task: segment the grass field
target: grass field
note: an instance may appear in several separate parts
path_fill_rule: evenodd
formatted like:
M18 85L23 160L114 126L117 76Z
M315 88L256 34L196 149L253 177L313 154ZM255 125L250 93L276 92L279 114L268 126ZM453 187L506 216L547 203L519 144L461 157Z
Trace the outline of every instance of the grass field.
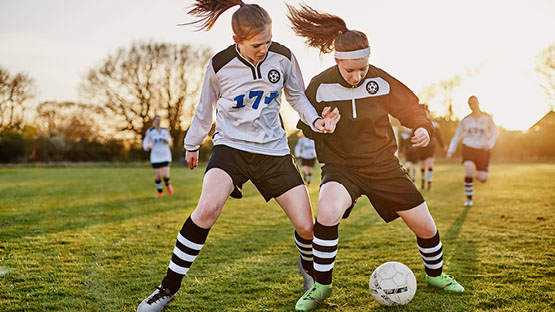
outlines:
M165 274L178 229L197 204L204 168L192 172L175 164L171 174L176 195L155 199L153 170L147 167L131 168L84 167L64 168L0 168L0 311L134 311L141 300L152 292ZM475 186L475 205L471 208L463 208L462 165L453 163L436 165L433 189L424 195L439 228L444 246L445 271L454 276L468 290L463 294L447 294L425 287L423 266L416 246L415 237L399 219L387 225L381 220L365 198L359 201L350 217L341 223L339 251L334 271L334 292L329 301L337 307L325 306L316 311L554 311L555 304L555 163L509 164L492 164L489 183ZM244 188L245 196L240 200L230 199L218 221L211 231L204 248L189 272L178 295L164 311L293 311L296 300L302 293L302 279L296 268L297 251L294 247L292 226L275 202L266 203L253 187L248 183ZM406 307L382 308L370 297L368 279L374 268L386 261L397 261L407 264L415 273L419 287L415 297ZM315 211L318 196L319 170L316 179L309 189Z

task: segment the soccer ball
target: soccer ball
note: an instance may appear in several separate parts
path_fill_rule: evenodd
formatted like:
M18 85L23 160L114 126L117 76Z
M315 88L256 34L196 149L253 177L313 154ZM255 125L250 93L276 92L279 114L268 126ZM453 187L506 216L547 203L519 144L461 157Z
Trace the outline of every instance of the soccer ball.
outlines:
M404 264L397 262L386 262L375 269L370 278L369 285L371 294L378 303L385 306L394 306L407 304L415 295L417 287L416 279L412 271Z

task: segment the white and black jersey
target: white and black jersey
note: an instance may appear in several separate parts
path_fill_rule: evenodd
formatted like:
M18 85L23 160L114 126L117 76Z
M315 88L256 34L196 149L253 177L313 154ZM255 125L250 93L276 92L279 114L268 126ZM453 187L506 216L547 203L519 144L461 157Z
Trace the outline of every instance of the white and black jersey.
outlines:
M302 137L300 138L299 138L296 145L295 146L295 157L302 159L314 159L316 158L316 154L315 145L314 141L308 138L304 138Z
M319 116L304 94L304 84L299 66L292 52L286 47L274 42L270 46L265 59L255 66L243 57L238 50L237 45L233 45L215 55L210 61L207 68L200 100L191 125L184 140L186 150L192 151L197 150L207 135L212 126L214 109L216 112L216 128L212 138L214 145L224 145L237 149L253 153L275 156L282 156L290 153L285 132L279 118L282 90L291 106L299 113L301 120L311 126Z
M449 146L448 154L453 154L455 151L459 142L462 137L462 144L465 146L477 149L481 149L487 146L489 150L493 148L498 137L498 132L491 116L483 113L476 119L471 113L462 119L457 128Z
M150 155L150 159L151 163L171 162L172 158L171 151L168 143L165 143L164 140L171 143L171 136L167 128L163 128L157 129L156 127L152 127L147 130L145 137L143 140L143 148L146 152L150 146L151 150Z

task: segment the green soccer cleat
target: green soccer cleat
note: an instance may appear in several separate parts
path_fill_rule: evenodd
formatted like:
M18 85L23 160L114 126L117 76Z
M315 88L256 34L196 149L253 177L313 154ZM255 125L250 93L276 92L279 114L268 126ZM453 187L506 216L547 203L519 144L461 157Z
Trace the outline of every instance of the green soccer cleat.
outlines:
M441 275L433 277L426 275L426 281L428 285L437 288L443 289L444 291L453 292L464 292L464 287L459 284L454 278L446 274L442 273Z
M317 307L320 302L331 296L332 290L332 284L324 285L316 282L313 287L306 292L297 302L295 307L296 311L310 311Z

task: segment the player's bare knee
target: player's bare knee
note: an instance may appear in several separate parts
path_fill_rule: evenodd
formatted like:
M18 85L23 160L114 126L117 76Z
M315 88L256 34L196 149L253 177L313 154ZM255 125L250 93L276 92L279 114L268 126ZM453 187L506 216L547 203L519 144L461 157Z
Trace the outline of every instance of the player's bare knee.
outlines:
M488 180L488 176L487 172L478 172L476 176L476 179L481 182L484 183Z
M341 219L342 215L341 209L336 208L329 206L325 208L319 207L319 209L317 219L320 224L327 226L333 226L337 224L338 224Z
M210 202L208 203L199 203L195 211L196 219L201 222L206 223L212 223L216 221L219 216L221 209L216 203Z
M437 229L437 228L434 223L430 223L432 224L426 224L422 226L419 230L419 237L427 239L427 238L431 238L436 235Z
M296 226L295 230L302 238L307 239L312 239L313 237L313 223L311 222L309 223L308 223Z

